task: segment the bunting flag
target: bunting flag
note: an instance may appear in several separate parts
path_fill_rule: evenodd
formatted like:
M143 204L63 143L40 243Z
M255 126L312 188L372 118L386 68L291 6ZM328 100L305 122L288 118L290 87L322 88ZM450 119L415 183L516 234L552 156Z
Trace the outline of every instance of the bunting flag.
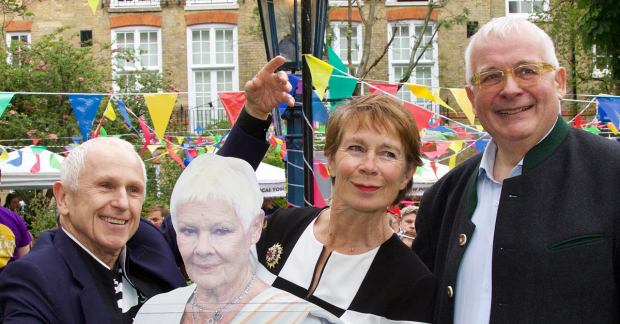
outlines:
M177 94L144 94L144 97L158 138L163 138L163 137L168 125L173 108L177 98Z
M371 94L374 94L384 92L396 96L396 95L398 91L398 85L393 84L377 83L369 83L370 87Z
M323 103L316 92L313 89L312 94L312 103L313 115L312 117L314 122L319 122L323 124L326 124L329 118L329 115Z
M113 121L116 119L116 115L111 104L111 101L109 101L105 112L104 115L107 118Z
M620 128L620 98L616 97L611 97L597 96L596 98L598 102L599 108L599 113L601 116L601 120L603 120L603 112L608 117L610 122L618 129Z
M576 128L580 128L580 129L584 127L587 123L584 119L583 121L581 117L581 114L575 115L574 122L573 126Z
M431 167L434 172L435 175L438 180L439 178L437 174L437 168L436 163L435 161L431 161L430 164Z
M436 100L427 87L425 86L413 84L406 84L407 86L415 96L419 98L423 98L436 102Z
M32 139L34 145L38 145L36 144L43 138L34 138L36 139Z
M81 140L82 138L80 137L72 137L72 142L73 140L74 145L77 145L75 146L79 145L80 138Z
M104 127L100 127L99 136L103 136L107 137L108 136L107 132Z
M296 89L299 83L301 76L302 75L294 74L287 74L289 82L292 86L292 88L290 92L287 93L292 96L293 96ZM277 107L281 115L285 111L288 106L288 103L284 102L280 103Z
M189 149L185 151L190 155L188 156L191 156L192 158L196 158L197 157L197 153L195 149Z
M323 163L319 162L318 161L318 166L319 172L321 175L323 179L327 179L330 175L328 170L326 166Z
M181 136L178 136L176 137L179 145L183 144L183 143L185 139L185 138Z
M334 99L343 98L349 98L353 93L356 87L358 80L354 78L331 75L329 82L330 98ZM336 106L343 101L338 101L336 102L332 102L332 107L331 111L334 111Z
M174 152L172 148L171 149L170 140L168 136L166 143L169 155L178 163L184 168L186 167L186 166L178 155Z
M218 92L218 95L227 114L229 121L233 127L246 101L243 90L237 92Z
M343 76L347 75L343 72L347 72L347 69L345 65L342 61L337 53L328 45L328 60L330 65L334 68L332 72L332 77L337 76ZM330 84L330 91L332 89ZM340 97L335 97L338 98Z
M30 171L32 174L37 173L40 171L40 154L35 154L36 158L36 162L35 163L31 169Z
M197 141L196 145L200 145L204 142L203 141L202 137L198 137L197 140Z
M435 98L435 102L438 103L444 107L451 110L456 113L456 111L448 105L441 99L440 94L440 88L437 88L433 96Z
M49 163L50 167L55 168L53 169L61 170L61 163L57 158L55 154L51 154Z
M313 187L314 197L314 206L317 207L321 208L326 207L326 204L319 187L316 180L316 177L313 176L314 188Z
M207 130L203 128L199 125L197 125L197 126L194 130L194 132L204 132Z
M464 112L470 122L471 125L474 125L475 120L475 116L472 110L472 106L470 102L465 89L460 89L450 88L450 89L462 111Z
M76 95L70 94L68 96L78 123L81 132L83 136L83 142L87 141L89 138L91 129L103 95Z
M138 119L139 123L144 135L145 139L144 145L141 152L141 156L143 155L146 149L151 142L151 135L147 127L144 122L140 119Z
M133 126L129 117L126 110L126 106L122 101L118 100L117 101L118 108L125 121L130 127L136 131L136 133L139 133Z
M150 154L154 154L154 152L159 148L163 146L161 145L157 144L159 145L147 145L148 150L152 153Z
M16 93L0 93L0 118L4 112L8 106L8 105L12 99L15 94Z
M419 130L426 128L433 128L428 125L430 120L434 115L434 113L423 108L408 102L403 102L405 107L411 112L415 119Z
M456 163L456 155L454 155L449 158L449 170L451 170L455 167Z
M23 153L22 151L18 151L18 157L12 160L5 162L8 164L12 165L16 167L20 167L22 164L22 157Z
M306 60L312 76L312 81L316 92L319 98L323 101L324 94L330 78L333 68L332 66L316 58L309 54L305 54Z
M99 0L88 0L88 1L94 16L96 13L96 12Z
M489 140L486 140L482 138L479 139L475 141L475 146L478 153L479 153L483 152L486 148L488 144Z
M454 141L456 142L452 142L449 146L448 149L452 150L453 152L457 153L461 151L463 147L463 142L461 141Z
M608 128L615 134L613 135L618 135L619 131L618 130L613 124L614 123L608 122L610 123L607 123Z
M9 156L7 151L1 144L0 147L0 151L1 149L0 158L0 162L4 162L4 161L8 160Z

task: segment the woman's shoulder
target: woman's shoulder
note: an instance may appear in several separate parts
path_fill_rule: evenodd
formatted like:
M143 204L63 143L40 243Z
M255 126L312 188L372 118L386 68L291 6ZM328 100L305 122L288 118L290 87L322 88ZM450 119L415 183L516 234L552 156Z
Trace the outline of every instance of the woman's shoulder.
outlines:
M319 215L323 208L311 207L291 207L293 208L279 209L272 214L265 218L263 229L273 230L278 233L287 233L292 230L297 230L305 228L309 224Z
M166 293L156 295L149 299L139 310L135 318L134 324L147 323L180 323L183 314L188 300L196 289L196 283L185 287L178 288Z

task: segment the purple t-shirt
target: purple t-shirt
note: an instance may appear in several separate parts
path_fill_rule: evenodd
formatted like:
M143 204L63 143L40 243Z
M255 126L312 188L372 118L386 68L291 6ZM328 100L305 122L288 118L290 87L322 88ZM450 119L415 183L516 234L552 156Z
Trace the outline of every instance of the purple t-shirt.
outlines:
M18 215L10 210L0 206L0 273L2 272L6 265L16 260L14 255L18 247L26 246L32 241L23 219Z

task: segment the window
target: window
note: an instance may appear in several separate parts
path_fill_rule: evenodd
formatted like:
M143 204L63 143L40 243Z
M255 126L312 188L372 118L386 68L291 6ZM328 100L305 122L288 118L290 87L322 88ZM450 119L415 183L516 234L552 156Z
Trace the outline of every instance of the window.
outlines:
M152 70L161 70L162 63L161 48L161 37L160 28L154 27L131 27L127 28L120 28L112 30L113 49L115 53L113 62L117 69L128 70L132 70L144 68ZM130 56L123 56L118 52L122 49L129 49L126 51L121 51L129 55L133 54L133 57L139 57L139 63L132 60Z
M237 27L232 25L203 25L191 26L187 28L188 57L188 73L190 116L190 130L195 129L197 125L204 127L210 124L227 118L225 111L217 94L219 92L238 91L238 67Z
M29 32L7 32L6 35L6 42L9 46L10 45L12 41L16 41L20 40L27 45L31 43L31 33Z
M349 64L347 56L348 52L347 45L348 22L344 22L340 23L332 23L331 26L336 38L332 42L332 49L338 54L340 58L347 68ZM362 50L361 46L362 42L362 24L353 22L352 24L351 37L351 56L352 64L357 67L360 62L362 54Z
M433 92L435 88L439 86L438 75L438 70L436 42L432 39L434 31L434 25L430 22L425 31L422 31L423 21L398 21L400 22L388 24L388 37L391 38L392 32L396 33L388 52L388 59L390 68L389 73L389 79L391 83L399 82L408 68L413 48L419 36L423 38L415 55L415 59L421 55L417 65L413 70L410 75L407 82L428 87ZM398 91L397 96L402 100L414 103L424 108L437 112L438 108L436 104L427 99L415 97L411 91L405 86ZM430 44L426 51L422 51L426 44Z
M608 62L609 64L609 59L607 56L603 55L598 55L596 45L594 45L593 48L593 52L594 68L592 76L594 78L602 78L605 76L610 74L609 67Z
M80 37L81 47L93 46L92 45L92 30L83 30L81 31L80 32Z
M186 0L184 10L206 10L219 9L217 10L226 9L238 9L239 5L237 4L237 0Z
M506 0L506 5L507 15L514 16L521 16L525 18L529 17L529 15L535 12L546 9L546 4L544 4L544 1L526 0Z
M467 38L469 38L473 36L478 30L478 25L479 27L478 21L468 21L467 24Z
M149 7L160 7L160 0L110 0L110 8L114 9L115 8L120 8Z
M428 5L429 0L386 0L385 5L388 6L417 6L424 5L424 6Z

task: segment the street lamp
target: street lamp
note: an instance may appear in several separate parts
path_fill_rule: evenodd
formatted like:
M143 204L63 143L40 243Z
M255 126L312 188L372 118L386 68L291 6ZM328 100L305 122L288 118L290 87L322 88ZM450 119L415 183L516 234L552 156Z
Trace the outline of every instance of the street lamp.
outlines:
M305 59L300 54L311 54L318 58L322 58L328 0L258 0L259 9L263 34L268 61L278 55L282 55L287 60L280 69L295 71L302 70L302 105L297 104L293 107L288 108L281 117L287 120L288 129L286 139L288 154L287 172L288 182L287 201L296 206L301 206L313 203L314 184L312 171L314 162L312 115L312 80L309 68ZM303 179L299 172L303 167ZM303 146L303 157L300 151ZM301 52L299 43L301 37Z

